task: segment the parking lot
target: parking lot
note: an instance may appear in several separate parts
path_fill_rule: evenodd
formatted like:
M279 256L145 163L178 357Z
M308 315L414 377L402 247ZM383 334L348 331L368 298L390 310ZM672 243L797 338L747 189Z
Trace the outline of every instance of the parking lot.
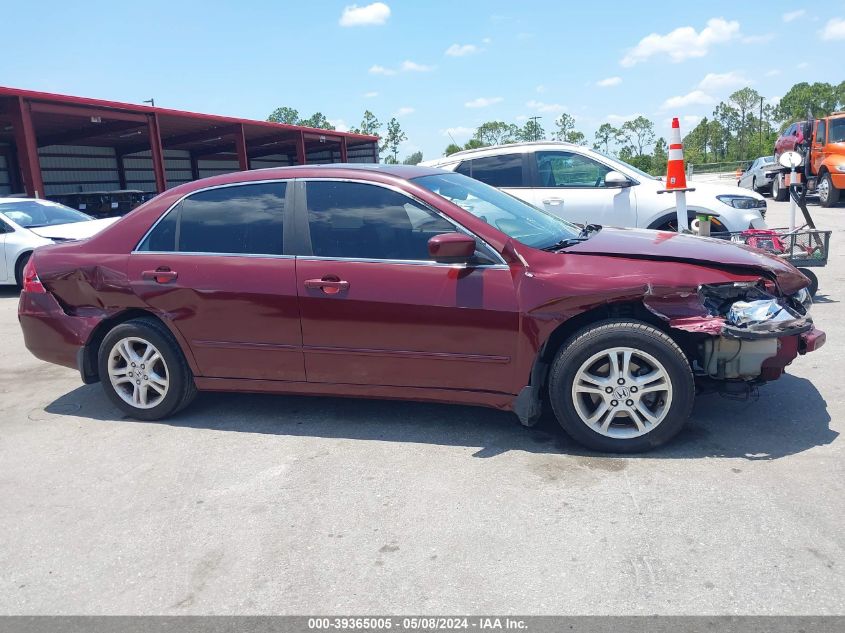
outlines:
M798 359L785 378L760 389L757 401L732 401L714 395L698 396L691 423L673 443L652 453L627 457L591 455L560 434L550 420L528 431L512 415L480 408L395 402L259 395L202 394L192 408L165 423L144 423L122 417L96 385L82 386L77 372L37 361L24 347L16 318L17 292L0 290L0 534L0 614L530 613L543 614L836 614L845 612L845 543L840 522L845 514L845 379L838 363L845 355L845 324L840 303L845 295L845 208L812 208L818 227L834 229L829 266L821 270L815 317L829 341L819 352ZM788 204L769 201L769 223L785 226Z

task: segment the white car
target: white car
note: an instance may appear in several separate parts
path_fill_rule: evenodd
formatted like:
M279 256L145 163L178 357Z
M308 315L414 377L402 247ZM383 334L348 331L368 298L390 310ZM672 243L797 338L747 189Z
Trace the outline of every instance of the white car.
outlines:
M542 141L489 147L461 152L420 164L461 173L497 187L548 212L577 224L591 223L609 226L676 230L675 194L658 193L666 186L663 181L619 160L581 146L563 142ZM712 225L713 233L742 231L751 228L765 228L766 201L761 195L734 186L695 182L689 182L696 190L687 193L690 227L695 229L695 211L710 211L718 214Z
M21 285L23 269L33 250L40 246L57 242L82 239L92 236L119 218L94 219L83 213L60 204L45 200L24 198L0 198L0 247L4 256L0 259L0 284L14 284Z
M780 170L774 156L766 156L757 158L748 169L741 173L737 183L740 188L752 189L754 192L771 191L774 178Z

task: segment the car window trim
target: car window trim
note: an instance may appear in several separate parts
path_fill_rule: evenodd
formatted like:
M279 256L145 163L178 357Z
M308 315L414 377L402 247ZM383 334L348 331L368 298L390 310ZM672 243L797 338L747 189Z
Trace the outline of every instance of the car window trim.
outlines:
M286 178L284 179L274 179L247 181L210 186L194 190L185 194L172 204L152 225L145 233L130 252L130 254L156 253L187 254L199 255L206 254L239 256L282 257L289 256L285 253L279 254L219 253L208 253L176 250L178 246L178 236L181 223L181 217L177 219L177 225L173 251L141 251L139 248L160 223L181 204L184 200L193 195L207 191L232 187L271 183L293 183L295 178ZM289 199L287 190L291 187L285 186L285 207L283 211L283 252L285 246L284 231L287 226L286 218L290 213L288 209Z
M316 177L295 178L295 182L301 182L305 190L305 195L297 195L297 203L294 212L303 219L298 223L306 232L307 237L302 238L300 246L307 241L310 253L297 254L300 259L388 263L406 263L420 265L430 265L455 268L466 267L480 268L509 267L500 253L488 243L485 239L418 197L400 187L391 184L362 179L333 177ZM346 182L378 186L395 192L406 197L444 219L462 232L476 239L498 262L494 264L447 264L428 259L401 260L391 259L331 257L313 255L313 250L310 243L310 225L308 221L307 196L307 182Z

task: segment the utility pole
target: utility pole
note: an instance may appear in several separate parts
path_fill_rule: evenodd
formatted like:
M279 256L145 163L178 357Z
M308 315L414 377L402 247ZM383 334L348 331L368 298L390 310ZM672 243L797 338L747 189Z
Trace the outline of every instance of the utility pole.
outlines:
M149 103L153 108L155 105L154 98L150 98L150 99L142 101L142 103Z

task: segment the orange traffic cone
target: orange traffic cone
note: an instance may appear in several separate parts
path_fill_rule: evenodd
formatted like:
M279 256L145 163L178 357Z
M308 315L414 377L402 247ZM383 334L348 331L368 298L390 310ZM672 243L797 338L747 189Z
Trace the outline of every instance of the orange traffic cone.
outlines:
M687 189L686 183L685 168L683 154L683 146L680 133L679 118L672 118L672 130L669 147L667 167L666 188L668 190Z

